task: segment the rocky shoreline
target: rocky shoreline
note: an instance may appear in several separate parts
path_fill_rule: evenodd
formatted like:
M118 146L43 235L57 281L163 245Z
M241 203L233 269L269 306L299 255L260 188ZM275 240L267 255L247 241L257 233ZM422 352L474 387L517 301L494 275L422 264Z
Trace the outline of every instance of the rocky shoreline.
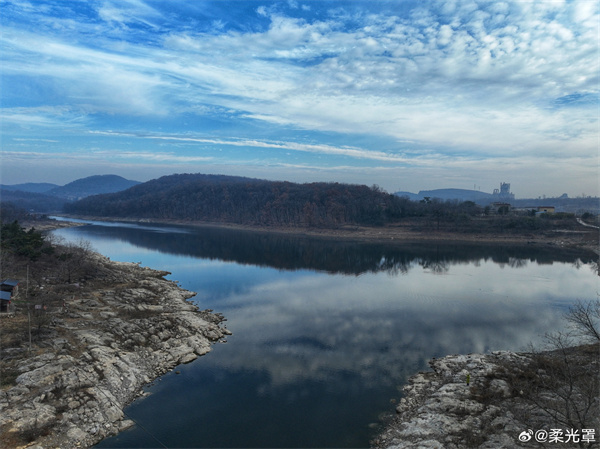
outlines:
M189 362L210 351L211 345L231 334L222 324L226 319L210 310L201 311L187 300L196 294L180 288L177 283L163 278L167 274L131 263L114 262L98 254L92 254L96 268L101 273L102 283L91 288L82 286L60 311L53 314L51 322L30 356L23 355L24 348L3 348L2 361L13 359L13 371L2 375L15 377L12 385L0 391L0 447L13 448L23 447L39 449L44 448L88 447L135 424L124 416L123 408L142 393L142 387L180 364ZM17 318L2 317L3 323Z
M0 391L0 448L45 448L88 447L133 425L123 412L124 407L143 393L142 387L182 363L187 363L208 352L215 342L222 341L230 333L223 325L224 317L209 310L202 311L186 300L195 295L162 278L169 273L142 267L137 264L114 262L98 254L92 254L102 282L93 286L82 285L63 310L55 314L43 338L31 356L9 350L0 344L2 359L16 359L13 385ZM448 449L470 447L493 449L520 447L541 447L537 441L519 442L520 433L529 430L550 429L543 417L536 415L537 421L526 422L523 417L532 414L531 402L521 393L518 376L527 372L532 362L532 354L496 352L491 354L454 355L430 361L432 371L414 375L404 389L404 395L394 417L390 416L385 428L371 444L377 449L440 448ZM599 447L600 431L596 426L596 442L584 447ZM552 443L549 447L575 447Z
M539 364L539 354L500 351L489 354L452 355L429 361L432 372L422 372L412 376L403 390L403 396L396 408L396 416L389 416L385 427L371 443L374 449L454 449L471 448L488 449L550 447L600 447L597 383L593 385L587 399L579 392L573 398L573 402L592 399L589 411L585 406L579 408L587 413L587 426L571 428L556 419L561 416L564 399L555 393L561 389L550 381L540 388L546 377L559 377L559 371L550 371L547 366L555 366L560 362L547 352L541 355L549 364ZM577 390L582 379L586 382L598 373L598 345L576 347L568 357L579 366L587 370L580 379L573 376L568 388ZM551 429L557 429L557 441L551 441ZM573 412L579 404L569 404ZM575 432L569 438L569 431ZM586 427L591 432L584 433Z

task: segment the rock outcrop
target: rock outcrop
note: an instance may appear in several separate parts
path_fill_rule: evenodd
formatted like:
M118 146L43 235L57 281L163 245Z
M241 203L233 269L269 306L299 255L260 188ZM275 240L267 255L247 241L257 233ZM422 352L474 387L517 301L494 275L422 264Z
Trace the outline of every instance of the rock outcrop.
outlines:
M569 398L561 393L560 357L555 359L556 353L531 354L527 353L497 352L490 354L453 355L429 361L432 371L419 373L411 378L403 390L404 395L396 409L397 415L389 418L384 430L372 442L372 446L379 449L459 449L466 448L495 449L525 447L556 447L560 448L599 447L597 383L590 383L590 373L598 373L597 346L573 348L568 357L578 365L579 374L567 366L571 377L567 382L573 393ZM569 426L565 421L570 412L577 413L579 422L574 418ZM556 371L550 372L549 366L557 367ZM556 441L552 440L552 428Z
M201 311L187 300L194 294L163 278L167 273L141 267L137 264L113 262L100 255L94 255L103 280L101 287L83 289L75 298L67 301L63 310L54 315L48 327L49 335L30 357L22 357L17 361L14 386L0 391L0 429L3 447L88 447L132 425L130 420L124 419L123 408L142 393L141 387L180 364L189 362L210 351L211 345L231 333L221 325L224 317L209 310Z

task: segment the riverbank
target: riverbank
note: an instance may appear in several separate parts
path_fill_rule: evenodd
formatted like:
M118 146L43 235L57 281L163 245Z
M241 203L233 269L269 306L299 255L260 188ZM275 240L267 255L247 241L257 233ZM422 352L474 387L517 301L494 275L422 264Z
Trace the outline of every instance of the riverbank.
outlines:
M171 237L170 239L169 237L168 242L170 242L171 245L173 241L174 241ZM229 234L228 232L227 234ZM284 294L285 296L285 293ZM235 429L235 426L234 427Z
M494 352L490 354L453 355L429 361L432 372L423 372L412 376L403 390L403 396L396 410L397 415L389 418L384 430L371 442L373 449L459 449L463 448L498 449L546 447L543 443L562 448L585 447L600 447L600 431L598 399L598 345L571 347L567 351L536 353ZM549 434L553 428L560 439L551 442ZM575 444L587 442L591 444Z
M142 387L182 363L188 363L210 351L211 345L231 334L222 324L225 319L219 314L200 310L188 301L195 293L181 289L175 282L164 279L167 274L131 263L114 262L99 254L91 253L96 275L72 286L72 293L62 306L47 314L48 319L39 328L30 355L26 345L10 345L13 334L27 329L27 313L1 317L2 388L0 392L0 448L49 448L90 447L106 437L117 433L134 424L123 414L123 408L142 393Z
M401 224L389 225L378 227L356 226L341 226L337 228L312 228L243 225L239 224L175 220L121 219L108 219L104 217L80 216L65 216L65 218L113 222L150 223L173 225L191 226L200 228L207 227L268 233L338 239L365 242L405 243L412 242L458 242L495 244L504 245L508 244L525 245L554 246L558 248L570 248L593 252L600 256L600 234L597 229L583 226L576 230L568 230L556 229L551 231L537 232L511 232L499 233L495 232L485 233L454 232L440 231L433 229L415 230L415 224L408 222Z

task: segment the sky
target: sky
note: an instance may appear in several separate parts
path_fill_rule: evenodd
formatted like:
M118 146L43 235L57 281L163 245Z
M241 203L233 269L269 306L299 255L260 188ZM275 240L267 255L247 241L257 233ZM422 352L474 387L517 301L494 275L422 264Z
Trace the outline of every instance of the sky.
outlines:
M507 181L516 197L599 195L600 10L597 1L490 1L468 0L406 1L119 0L0 0L0 183L49 182L62 185L85 176L113 173L140 182L175 173L212 173L297 182L329 181L380 186L389 192L452 188L475 189L490 193Z

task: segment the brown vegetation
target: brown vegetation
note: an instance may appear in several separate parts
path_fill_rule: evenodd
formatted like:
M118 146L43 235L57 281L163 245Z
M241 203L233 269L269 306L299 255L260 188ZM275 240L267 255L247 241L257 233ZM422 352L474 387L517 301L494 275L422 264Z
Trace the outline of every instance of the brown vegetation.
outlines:
M346 227L368 226L372 227L401 226L411 231L442 232L483 235L493 233L507 235L539 234L557 229L574 230L580 227L575 220L574 214L557 213L538 216L529 212L519 214L478 205L471 201L443 201L429 198L418 202L384 192L377 186L354 185L334 183L319 183L301 184L286 182L275 182L246 178L215 175L187 174L166 176L114 194L92 196L67 206L65 210L71 214L123 219L171 220L296 229L342 229Z

